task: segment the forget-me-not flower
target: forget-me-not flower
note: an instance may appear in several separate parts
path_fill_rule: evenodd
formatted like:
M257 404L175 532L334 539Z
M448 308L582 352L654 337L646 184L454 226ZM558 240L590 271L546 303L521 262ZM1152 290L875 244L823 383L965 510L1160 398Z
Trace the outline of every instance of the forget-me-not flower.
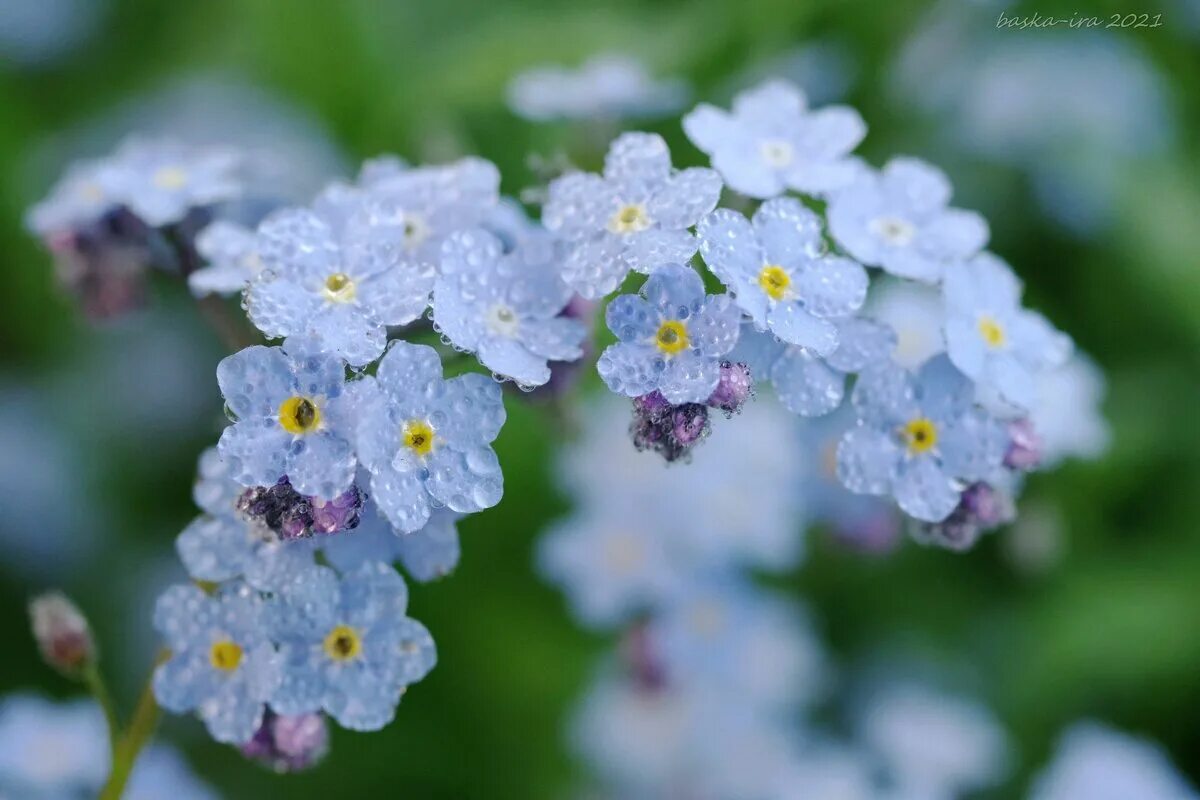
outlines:
M434 508L426 524L417 531L405 534L395 530L389 521L379 513L374 505L369 503L358 526L346 535L329 537L319 543L325 559L341 572L352 571L368 561L392 563L398 560L411 577L418 581L426 582L449 575L459 563L461 548L456 524L462 515L445 508Z
M832 319L848 316L864 304L869 279L863 267L851 259L826 254L819 217L795 199L781 198L767 201L755 212L752 222L733 210L719 209L699 224L700 249L706 263L734 294L740 307L749 314L760 329L767 329L786 342L805 347L821 355L829 355L838 345L837 329Z
M247 486L270 486L286 475L299 493L330 499L347 490L354 480L356 461L353 446L353 406L345 388L345 367L340 358L316 351L311 340L288 339L282 347L252 346L222 360L217 369L217 379L228 408L238 420L223 432L217 448L233 479Z
M829 230L835 240L852 256L867 266L879 267L897 276L932 283L940 281L947 267L969 259L986 245L989 235L987 222L977 213L948 207L952 189L950 183L942 171L919 159L899 157L892 159L879 173L863 169L851 185L833 194L828 205Z
M26 215L26 227L40 236L46 237L89 225L108 211L121 204L122 200L117 194L118 183L110 160L102 159L72 164L61 179L55 184L47 197L32 207Z
M124 141L110 160L113 194L126 207L149 226L160 227L181 221L191 210L236 198L243 192L244 157L232 149L188 145L170 140L155 140L134 137Z
M246 307L250 319L267 337L315 336L325 351L337 354L351 364L360 365L376 359L384 350L387 326L410 323L425 311L435 276L433 263L406 258L404 224L380 222L354 190L328 191L314 209L290 208L271 213L259 226L256 247L263 266L259 279L247 288Z
M264 627L260 596L244 584L233 584L211 597L195 586L175 585L158 597L153 622L170 649L170 658L156 668L153 680L154 695L161 706L177 714L195 710L216 740L227 743L241 743L251 739L262 720L265 704L280 682L280 661Z
M443 246L441 272L434 290L433 321L456 348L476 353L481 363L496 374L512 379L520 386L543 386L550 378L549 360L568 361L580 358L586 329L580 321L559 315L573 294L560 277L554 246L548 241L528 240L513 251L505 254L501 240L481 228L453 234Z
M1200 794L1170 760L1168 752L1156 742L1131 735L1094 721L1076 722L1064 732L1058 741L1052 762L1035 778L1029 794L1030 800L1125 800L1130 797L1158 800L1198 800Z
M240 577L257 590L272 591L295 570L312 562L313 548L305 541L282 541L264 527L235 515L219 516L204 516L194 519L176 539L176 550L189 575L198 581L221 582Z
M840 406L844 396L846 374L858 372L870 365L887 359L895 344L895 336L887 326L862 317L848 317L837 321L839 345L824 359L799 346L783 343L770 334L754 330L750 323L744 324L740 343L731 358L749 364L752 374L771 381L782 404L795 414L811 417L829 413Z
M609 304L606 315L607 324L620 340L603 352L597 364L598 372L612 391L631 397L638 397L657 390L672 404L705 402L719 382L721 358L729 353L737 343L740 317L737 307L727 295L706 295L702 279L693 269L673 263L656 271L642 287L641 296L620 295Z
M706 168L673 169L667 144L656 134L633 132L623 134L613 142L606 157L603 176L575 171L554 180L549 187L549 198L542 212L545 226L571 244L563 269L564 280L580 295L591 300L613 291L633 269L647 274L665 263L687 263L696 251L696 238L687 230L716 207L722 187L717 172Z
M490 445L506 420L499 384L475 372L444 381L440 359L433 348L396 341L380 362L375 380L376 398L363 404L358 432L359 458L371 474L371 496L392 524L403 533L415 532L427 523L432 508L439 504L461 513L476 512L500 502L504 481L498 461Z
M590 58L575 70L554 65L529 68L515 76L509 84L507 94L509 107L522 118L538 122L557 119L586 120L660 116L678 109L687 100L688 86L681 80L655 80L640 61L620 53L603 53Z
M214 294L229 296L244 290L248 284L257 278L263 267L256 250L256 232L234 222L219 219L207 226L196 238L195 248L208 264L188 275L188 285L193 294L198 297Z
M837 452L839 478L850 491L867 494L891 494L906 513L924 522L940 522L957 507L965 483L984 479L1001 464L1009 440L1003 426L973 406L974 385L942 355L927 362L915 376L892 363L874 366L860 374L851 398L859 417L859 424L844 435Z
M406 686L423 678L436 663L433 639L423 625L405 616L408 593L402 578L389 564L369 562L340 578L330 568L315 566L294 575L272 598L268 612L273 636L279 642L283 676L271 698L271 708L278 713L291 715L324 710L343 726L357 731L378 730L391 721Z
M1054 329L1042 315L1022 308L1020 304L1022 287L1018 279L1001 259L985 251L966 263L948 270L944 278L943 291L946 306L945 337L949 357L958 369L981 385L997 391L1001 398L1022 409L1029 409L1036 397L1035 373L1063 365L1070 356L1072 345L1068 337Z
M846 106L834 106L809 111L805 94L787 81L771 80L734 97L731 112L703 103L683 118L684 131L696 146L709 155L713 166L731 189L751 197L765 199L778 196L789 189L809 194L821 195L844 186L853 180L859 168L848 156L866 135L866 126L858 112Z
M407 168L378 164L359 178L365 189L365 207L370 225L391 230L391 239L399 244L399 256L410 269L418 265L438 266L443 243L453 232L481 226L498 205L500 176L496 166L483 159L471 157L444 165Z

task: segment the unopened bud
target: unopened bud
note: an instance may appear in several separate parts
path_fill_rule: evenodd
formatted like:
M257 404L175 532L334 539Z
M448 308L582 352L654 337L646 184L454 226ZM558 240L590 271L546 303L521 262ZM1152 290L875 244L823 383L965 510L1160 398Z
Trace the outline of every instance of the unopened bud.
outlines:
M87 620L70 599L58 592L50 592L33 598L28 606L33 634L45 663L66 674L73 675L95 659L96 651Z
M310 713L295 715L279 715L267 710L262 723L250 741L240 747L243 755L281 773L302 771L317 764L328 752L328 728L325 716L319 713Z

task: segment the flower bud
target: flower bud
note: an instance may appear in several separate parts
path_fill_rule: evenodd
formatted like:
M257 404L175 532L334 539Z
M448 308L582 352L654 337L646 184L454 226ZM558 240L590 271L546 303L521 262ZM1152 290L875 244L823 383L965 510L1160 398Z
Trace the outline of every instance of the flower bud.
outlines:
M753 381L749 367L745 363L724 361L720 365L720 378L716 388L706 402L708 406L724 411L729 415L739 412L746 401L753 396Z
M279 715L267 710L262 723L250 741L240 747L242 754L277 772L284 773L301 771L316 765L328 752L328 729L326 717L318 712L294 715Z
M28 604L33 634L45 662L64 674L73 675L95 660L96 650L87 620L70 599L58 592L49 592L36 597Z
M1025 418L1012 422L1008 428L1010 443L1004 459L1004 466L1014 470L1027 471L1035 469L1041 461L1042 455L1042 442L1029 419Z

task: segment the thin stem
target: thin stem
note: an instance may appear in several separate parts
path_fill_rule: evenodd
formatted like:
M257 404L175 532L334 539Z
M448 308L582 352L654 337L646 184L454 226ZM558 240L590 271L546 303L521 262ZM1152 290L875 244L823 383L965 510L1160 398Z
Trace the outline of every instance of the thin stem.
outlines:
M111 758L115 763L117 750L120 740L120 725L115 706L111 695L95 661L84 666L81 677L89 692L100 706L104 715L108 731Z
M99 800L120 800L137 758L144 747L153 735L160 715L160 711L153 692L153 679L154 669L146 681L136 707L127 727L117 746L114 747L111 771L108 780L99 796ZM155 666L165 660L168 654L163 650L156 659Z

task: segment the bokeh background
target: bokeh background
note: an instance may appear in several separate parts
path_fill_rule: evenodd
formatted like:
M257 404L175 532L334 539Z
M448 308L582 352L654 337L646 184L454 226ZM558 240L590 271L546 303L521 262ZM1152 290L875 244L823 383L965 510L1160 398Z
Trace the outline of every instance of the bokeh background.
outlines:
M57 292L46 253L22 230L21 216L71 158L104 153L128 130L165 131L211 141L227 138L277 154L298 199L367 156L392 151L413 160L441 160L472 151L499 164L508 194L535 183L527 156L587 146L569 125L525 123L505 107L505 84L521 69L548 61L574 65L603 50L642 57L656 75L687 79L696 98L725 102L735 90L768 73L791 77L820 102L845 101L861 110L871 130L860 152L877 165L896 152L922 156L944 167L956 184L956 205L981 210L993 226L993 246L1026 279L1029 304L1044 311L1100 364L1107 377L1112 444L1103 458L1034 477L1023 501L1024 521L961 556L908 543L884 558L850 552L815 531L806 564L780 586L805 597L834 656L848 671L892 651L965 675L1015 739L1018 778L986 797L1016 797L1066 723L1096 717L1163 742L1184 771L1200 780L1200 47L1200 2L1160 0L1144 8L1121 2L940 3L779 0L565 3L531 0L442 0L436 3L306 0L3 0L0 11L0 457L0 693L24 688L63 697L76 689L41 666L27 631L25 600L38 589L61 585L89 612L122 703L135 696L155 646L148 618L157 589L181 575L172 540L195 512L189 499L195 460L223 423L213 368L224 352L180 286L162 278L148 310L96 329ZM561 737L566 716L608 641L573 626L560 594L533 572L533 544L547 523L567 509L551 474L561 429L536 408L515 399L497 447L508 483L502 505L461 525L465 557L453 578L413 588L412 613L435 633L441 664L406 695L395 724L370 736L335 730L332 757L307 776L277 778L208 740L194 720L169 719L161 730L224 795L540 798L563 796L582 776ZM1016 15L1162 14L1161 27L1132 30L997 30L1000 10ZM679 163L700 163L674 117L642 126L667 136Z

